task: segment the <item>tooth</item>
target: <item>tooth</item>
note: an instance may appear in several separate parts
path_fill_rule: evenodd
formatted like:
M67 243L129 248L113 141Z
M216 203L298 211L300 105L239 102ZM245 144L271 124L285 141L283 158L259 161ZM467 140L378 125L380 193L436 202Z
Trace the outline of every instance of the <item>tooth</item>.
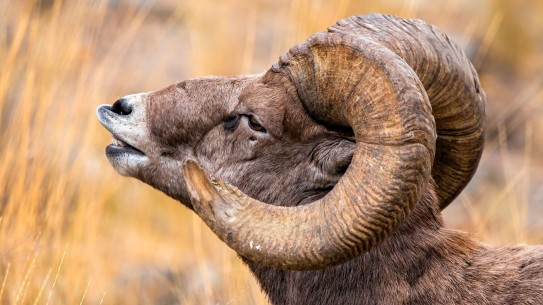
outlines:
M113 136L112 139L112 144L116 146L121 146L119 147L127 146L125 145L127 144Z

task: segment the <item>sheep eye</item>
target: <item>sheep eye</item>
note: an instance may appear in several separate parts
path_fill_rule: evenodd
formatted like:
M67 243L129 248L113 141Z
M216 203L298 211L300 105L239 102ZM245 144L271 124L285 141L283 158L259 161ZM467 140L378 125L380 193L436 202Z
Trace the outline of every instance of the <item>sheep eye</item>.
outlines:
M258 121L257 122L253 116L249 116L248 119L249 127L253 130L259 132L266 132L266 130Z
M231 115L223 120L223 125L226 131L232 131L236 129L238 125L240 116L238 115Z

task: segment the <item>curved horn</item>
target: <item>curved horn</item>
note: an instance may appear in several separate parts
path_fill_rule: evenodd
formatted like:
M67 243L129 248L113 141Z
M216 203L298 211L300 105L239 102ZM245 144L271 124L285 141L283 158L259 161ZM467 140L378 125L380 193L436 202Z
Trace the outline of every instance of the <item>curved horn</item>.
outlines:
M300 99L311 114L317 119L341 126L350 126L355 134L356 144L352 162L345 174L331 191L322 199L303 206L285 207L266 204L250 198L235 188L219 181L209 181L206 174L193 162L186 162L183 168L195 211L222 240L242 256L269 266L291 269L314 269L338 264L364 253L390 235L411 211L429 180L435 145L435 128L430 105L421 83L411 68L395 53L368 39L351 35L320 33L288 51L268 74L281 79L280 86L294 86Z
M424 86L431 104L437 132L436 151L432 175L438 187L437 192L440 208L444 209L464 188L475 173L483 150L485 127L485 95L479 83L477 73L461 49L444 34L434 27L416 19L405 20L395 16L375 14L360 16L354 16L339 21L327 30L332 32L366 37L383 45L393 51L401 57L412 67Z

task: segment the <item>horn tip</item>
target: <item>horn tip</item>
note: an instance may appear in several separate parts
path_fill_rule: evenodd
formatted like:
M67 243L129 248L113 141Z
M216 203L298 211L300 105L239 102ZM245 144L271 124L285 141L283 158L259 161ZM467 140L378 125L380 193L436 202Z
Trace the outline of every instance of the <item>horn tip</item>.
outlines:
M213 187L211 182L203 168L194 160L188 160L183 163L183 175L185 179L188 190L193 200L201 203L210 202L213 198Z
M183 174L188 191L190 195L193 207L196 213L212 228L215 222L231 222L236 220L236 212L244 206L239 202L240 196L236 188L229 185L219 179L212 178L201 166L196 160L188 160L183 163Z

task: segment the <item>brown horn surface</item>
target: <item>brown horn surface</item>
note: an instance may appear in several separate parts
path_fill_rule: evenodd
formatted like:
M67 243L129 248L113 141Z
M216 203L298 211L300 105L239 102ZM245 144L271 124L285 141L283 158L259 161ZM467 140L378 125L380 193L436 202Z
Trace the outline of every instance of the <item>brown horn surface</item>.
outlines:
M431 104L437 132L436 154L432 171L432 176L436 182L440 208L444 209L466 186L474 174L479 162L484 147L485 117L485 95L481 87L475 70L460 48L438 29L419 20L413 19L406 20L395 16L375 14L360 16L354 16L338 21L336 25L329 28L328 32L347 34L366 37L383 45L396 53L412 67L424 86Z
M300 98L312 116L332 124L351 127L357 140L352 162L345 174L333 189L322 199L302 206L288 207L275 206L252 199L235 188L220 181L210 181L205 173L194 161L185 162L183 169L195 211L220 238L240 255L268 266L299 270L320 268L335 265L353 258L367 251L391 234L413 209L429 179L435 147L435 128L430 105L421 83L411 68L395 53L366 38L342 34L318 33L285 54L269 73L274 73L294 86Z

